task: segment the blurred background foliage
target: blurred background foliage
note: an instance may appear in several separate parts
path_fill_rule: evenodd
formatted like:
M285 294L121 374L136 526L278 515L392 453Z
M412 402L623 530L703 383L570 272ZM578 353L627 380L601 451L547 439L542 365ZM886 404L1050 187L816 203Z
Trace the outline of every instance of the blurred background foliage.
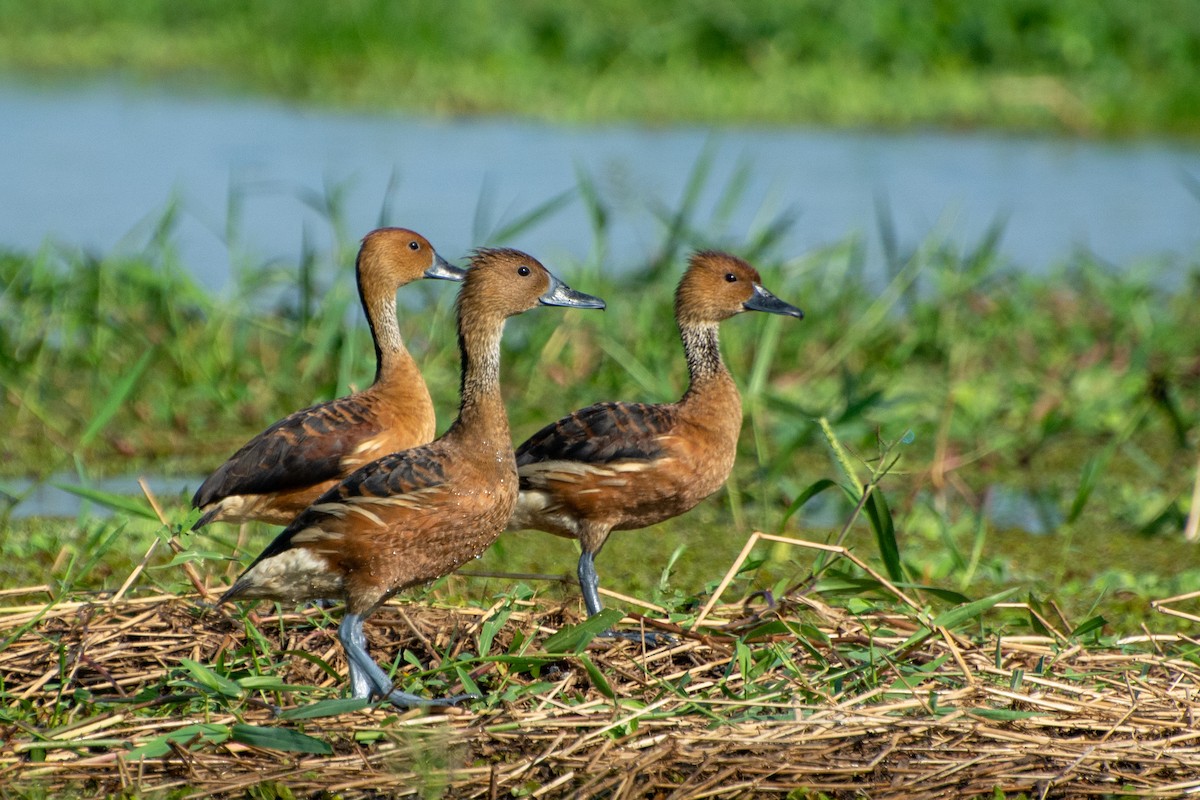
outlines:
M839 0L669 0L657 3L606 0L580 5L544 0L494 4L485 0L450 0L437 4L382 0L234 2L230 0L62 0L53 4L11 0L0 5L0 68L32 75L70 76L102 71L206 86L212 83L325 104L451 114L500 112L567 120L619 119L792 124L985 126L1112 135L1154 132L1195 136L1200 125L1200 0L1160 0L1148 4L1120 0L864 0L850 3Z

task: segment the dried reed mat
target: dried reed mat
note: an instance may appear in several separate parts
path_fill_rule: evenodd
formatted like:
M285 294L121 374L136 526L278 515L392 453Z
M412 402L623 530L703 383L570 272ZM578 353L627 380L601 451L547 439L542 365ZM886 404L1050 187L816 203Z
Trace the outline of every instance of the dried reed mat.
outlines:
M128 594L116 601L85 599L30 602L28 590L0 593L1 676L0 794L149 794L175 797L370 796L679 798L793 796L897 798L991 796L996 787L1037 797L1174 796L1200 789L1200 731L1196 730L1198 671L1191 642L1182 637L1146 636L1104 648L1079 645L1060 635L971 638L924 624L918 611L852 614L809 594L770 603L707 606L704 634L677 628L674 643L648 651L625 640L595 639L581 655L546 656L541 646L570 612L509 597L486 609L392 603L367 625L374 655L385 659L407 647L421 663L452 661L476 649L485 621L507 612L489 648L498 657L522 646L542 658L536 670L516 660L461 660L492 699L463 709L399 711L385 704L318 718L278 717L274 704L292 708L343 696L345 668L332 623L320 609L258 618L255 635L236 614L203 610L194 597ZM270 674L300 688L239 694L224 683L205 689L182 665L186 658L233 678L252 658L268 661ZM268 747L252 734L263 730L326 743L326 754ZM133 748L166 741L158 754L137 756ZM453 668L439 690L458 691ZM247 656L249 638L258 642L257 656Z

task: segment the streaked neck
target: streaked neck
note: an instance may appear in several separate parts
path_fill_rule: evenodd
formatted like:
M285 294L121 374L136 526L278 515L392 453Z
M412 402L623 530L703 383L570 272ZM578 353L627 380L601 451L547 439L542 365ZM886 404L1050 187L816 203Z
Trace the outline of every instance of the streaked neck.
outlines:
M681 326L681 333L689 374L689 393L699 389L715 380L730 379L729 373L723 362L720 352L717 323Z
M482 437L493 445L502 441L512 450L507 416L503 403L500 386L500 344L504 323L503 319L460 326L459 342L462 365L459 416L452 428L456 433Z

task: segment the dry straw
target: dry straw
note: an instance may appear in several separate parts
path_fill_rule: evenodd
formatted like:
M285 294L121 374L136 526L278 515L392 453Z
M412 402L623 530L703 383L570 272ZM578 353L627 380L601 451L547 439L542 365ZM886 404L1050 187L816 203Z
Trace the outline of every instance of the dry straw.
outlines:
M311 719L278 717L274 704L291 708L342 695L344 668L331 625L319 609L255 618L270 676L292 687L233 695L198 691L182 665L246 665L247 622L222 612L204 611L197 597L138 593L127 585L109 598L49 598L46 587L0 593L0 660L6 721L0 724L0 783L8 793L145 794L185 797L245 797L248 789L265 784L300 797L326 792L341 796L701 798L785 796L799 789L834 797L912 798L991 796L996 788L1033 797L1094 796L1168 797L1200 791L1200 731L1196 727L1199 672L1189 638L1145 635L1106 646L1083 646L1047 623L1050 635L973 636L932 626L928 613L896 590L895 602L863 615L831 604L814 591L753 605L720 603L727 580L691 624L634 615L641 623L675 632L675 643L648 651L623 640L594 640L581 654L547 655L541 645L572 616L567 610L513 597L483 608L392 603L368 627L373 650L465 664L464 671L442 670L451 685L464 674L492 693L493 701L468 708L401 713L385 705ZM293 730L300 740L327 743L326 754L272 748L250 734ZM489 624L491 661L471 655ZM166 740L164 751L138 757L135 748Z

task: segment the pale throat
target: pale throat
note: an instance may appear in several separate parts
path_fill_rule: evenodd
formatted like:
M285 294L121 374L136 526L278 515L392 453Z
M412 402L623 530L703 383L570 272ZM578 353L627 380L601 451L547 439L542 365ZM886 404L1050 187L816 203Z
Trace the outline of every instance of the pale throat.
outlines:
M461 399L459 417L460 421L471 421L472 425L482 425L499 433L501 428L507 441L508 423L500 389L500 343L505 321L501 321L465 326L460 335L460 348L462 360Z
M403 342L397 318L397 308L395 295L374 298L368 307L368 318L375 344L377 360L376 381L386 379L398 370L408 366L412 360Z
M728 371L723 363L720 352L718 333L718 325L714 323L682 325L680 331L684 347L691 385L695 387L716 379L729 377Z

